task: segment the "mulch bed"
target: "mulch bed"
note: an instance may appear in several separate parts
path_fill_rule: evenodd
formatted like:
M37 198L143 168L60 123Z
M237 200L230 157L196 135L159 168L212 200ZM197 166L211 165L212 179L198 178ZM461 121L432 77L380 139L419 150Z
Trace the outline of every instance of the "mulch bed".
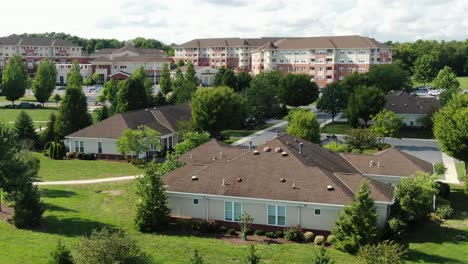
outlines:
M247 240L243 240L241 236L242 235L225 235L219 238L227 243L234 244L241 244L239 245L248 244L285 244L296 243L283 238L268 238L264 236L249 235L247 236Z
M3 204L2 204L1 208L3 209L0 212L0 219L1 221L5 221L7 222L12 218L14 210L12 207L9 207Z

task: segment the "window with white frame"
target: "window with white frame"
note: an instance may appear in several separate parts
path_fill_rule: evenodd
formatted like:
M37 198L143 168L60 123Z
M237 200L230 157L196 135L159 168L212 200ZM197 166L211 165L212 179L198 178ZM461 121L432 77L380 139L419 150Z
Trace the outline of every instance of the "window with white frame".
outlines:
M365 70L365 68L363 67L359 67L358 71L359 69L359 72L364 72Z
M240 221L241 213L242 212L241 207L241 203L239 202L225 201L225 221Z
M74 141L75 148L75 152L78 153L84 153L84 142L82 141Z
M318 71L323 71L323 67L318 67Z
M339 67L339 72L344 72L344 67Z
M314 215L321 215L321 210L319 209L314 209Z
M103 153L103 149L102 142L98 142L98 154L99 154Z
M352 67L348 67L348 72L352 72L353 70L353 68Z
M285 226L286 224L286 208L285 206L273 205L268 205L268 224L270 225L274 225Z
M193 199L193 203L194 205L198 205L199 203L199 199Z
M339 80L343 80L344 78L344 76L339 76Z

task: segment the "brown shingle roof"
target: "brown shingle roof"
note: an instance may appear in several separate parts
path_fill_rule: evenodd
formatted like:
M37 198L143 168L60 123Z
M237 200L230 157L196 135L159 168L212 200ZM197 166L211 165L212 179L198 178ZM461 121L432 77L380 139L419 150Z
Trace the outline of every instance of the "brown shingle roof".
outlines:
M411 94L404 91L393 91L386 95L386 102L385 109L386 109L398 114L421 114L426 115L431 113L441 108L440 102L436 99L431 97L420 97L415 94Z
M65 40L59 39L40 37L24 37L14 36L10 36L8 37L1 37L0 40L0 45L14 45L47 46L58 46L73 47L77 47L79 46L71 42Z
M163 180L168 187L168 191L244 197L266 199L343 205L351 202L354 195L358 190L354 183L367 178L357 173L351 173L350 179L342 179L348 175L336 175L322 166L320 162L331 157L334 161L347 163L347 161L337 155L314 150L308 150L308 148L320 148L319 146L311 143L304 142L303 155L297 155L297 150L284 142L293 138L285 135L268 142L257 148L259 155L241 148L229 146L215 141L211 141L183 155L180 159L185 165L165 176ZM369 178L373 190L372 197L379 201L391 203L393 190L391 186L379 184ZM332 166L328 164L327 168L336 169L346 168L349 166ZM281 148L287 155L275 152L275 148ZM263 152L264 147L271 147L271 152ZM328 185L334 186L332 191L327 190ZM307 158L303 156L311 154L316 155ZM193 175L197 176L198 180L192 180ZM223 152L220 159L219 152ZM317 161L311 161L316 157Z
M345 153L341 155L344 157L358 169L362 174L368 174L394 176L402 176L407 177L414 176L416 172L420 171L430 173L434 172L432 164L428 162L393 148L389 148L380 152L370 155ZM372 167L370 165L372 160Z
M179 105L169 105L160 107L156 109L138 110L117 114L102 121L75 132L66 137L91 138L96 138L117 139L125 129L137 129L139 126L144 125L154 129L162 135L170 134L176 131L176 122L180 120L191 120L191 109L189 103L187 102Z
M268 42L273 41L273 42L281 38L268 37L266 38L226 38L219 38L197 39L192 40L177 46L177 48L213 47L233 47L248 46L255 47L260 46Z

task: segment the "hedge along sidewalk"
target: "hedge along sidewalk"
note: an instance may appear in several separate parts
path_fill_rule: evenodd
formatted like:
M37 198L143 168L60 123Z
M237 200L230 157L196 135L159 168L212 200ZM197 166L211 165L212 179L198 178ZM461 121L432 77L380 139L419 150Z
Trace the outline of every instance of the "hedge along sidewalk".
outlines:
M54 185L73 185L90 184L99 183L114 182L130 180L133 180L140 177L143 177L143 175L136 175L134 176L127 176L108 178L99 179L87 180L79 180L61 181L57 181L39 182L35 182L32 184L41 186Z

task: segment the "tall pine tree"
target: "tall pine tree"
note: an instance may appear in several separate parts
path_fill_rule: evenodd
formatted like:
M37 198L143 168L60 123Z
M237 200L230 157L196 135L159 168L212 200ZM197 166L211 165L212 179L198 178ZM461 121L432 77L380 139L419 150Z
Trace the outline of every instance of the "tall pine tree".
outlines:
M24 111L21 111L17 118L15 122L15 131L17 135L18 140L22 141L24 143L28 142L26 143L30 146L36 146L38 142L38 136L35 130L33 122L29 114Z
M65 91L64 97L59 107L59 111L58 116L56 121L55 132L59 137L63 137L72 133L78 130L86 127L92 124L92 120L90 115L87 110L87 101L86 97L81 88L69 87Z
M75 60L72 65L71 70L67 78L67 87L76 88L82 89L83 79L83 78L80 72L80 67L79 65Z
M15 54L12 58L10 58L4 69L2 73L2 84L3 82L2 91L3 95L5 96L7 100L12 102L14 106L14 102L24 96L24 95L29 83L28 81L29 77L21 57Z
M169 66L167 63L163 65L162 71L160 79L160 88L163 95L167 95L168 93L172 91L172 83L170 75Z
M56 80L57 73L56 68L52 61L46 59L40 63L34 80L32 85L32 89L35 97L42 105L49 100L55 88Z
M335 237L335 246L336 248L349 253L355 254L361 246L376 242L379 236L379 230L377 226L377 216L376 209L374 205L374 201L370 196L369 182L365 179L361 184L360 188L351 205L343 209L339 216L339 218L334 227L332 233Z
M41 142L44 144L48 142L52 142L55 138L56 136L55 131L56 115L53 113L52 112L49 116L49 120L44 131L42 133L40 137L41 137Z

